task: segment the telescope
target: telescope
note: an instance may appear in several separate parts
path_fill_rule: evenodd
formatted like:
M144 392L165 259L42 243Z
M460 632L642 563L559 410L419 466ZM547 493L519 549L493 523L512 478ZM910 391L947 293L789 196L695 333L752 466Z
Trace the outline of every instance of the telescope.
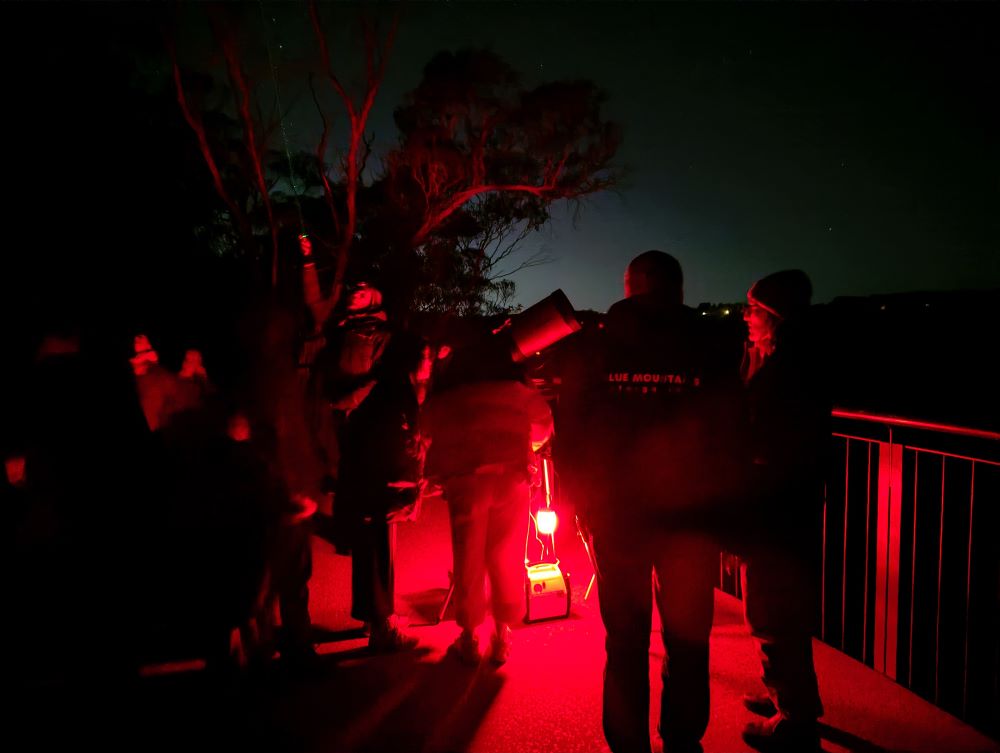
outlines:
M582 329L570 301L560 288L545 298L508 320L509 324L502 329L507 331L512 342L511 354L515 363L520 363L535 355L539 355L542 351L571 334Z
M581 328L571 304L561 288L523 311L510 317L499 327L461 338L450 346L450 356L436 378L436 389L443 390L471 382L513 379L523 379L523 364Z

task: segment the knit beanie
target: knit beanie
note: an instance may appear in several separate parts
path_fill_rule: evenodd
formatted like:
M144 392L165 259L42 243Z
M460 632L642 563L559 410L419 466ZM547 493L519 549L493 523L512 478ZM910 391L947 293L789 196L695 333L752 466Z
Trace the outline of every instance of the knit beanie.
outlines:
M811 302L812 289L811 282L804 271L796 269L778 271L755 282L747 292L748 303L762 307L780 319L786 319L807 308Z

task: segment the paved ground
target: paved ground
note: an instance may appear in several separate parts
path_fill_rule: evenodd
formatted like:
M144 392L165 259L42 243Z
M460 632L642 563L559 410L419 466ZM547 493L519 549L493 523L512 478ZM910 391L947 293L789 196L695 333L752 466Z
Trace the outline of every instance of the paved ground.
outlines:
M22 720L31 748L119 744L130 749L210 747L225 750L394 751L607 751L599 725L604 636L594 595L585 603L582 594L591 573L583 550L565 521L558 540L558 552L575 585L571 618L518 627L510 663L497 671L485 665L473 671L444 654L457 629L449 613L441 624L433 624L446 592L450 562L447 516L441 502L430 503L421 522L399 530L399 584L402 611L408 615L423 648L407 655L370 656L349 614L349 559L336 555L324 540L315 538L314 618L324 633L320 671L310 679L292 678L278 668L242 685L212 682L198 669L148 676L126 698L88 703L62 697L48 706L53 712ZM826 709L823 749L833 752L924 751L996 751L999 746L884 677L818 642L817 663ZM739 732L750 715L740 707L740 694L756 688L758 669L752 644L742 624L739 601L719 593L712 642L712 719L704 743L706 753L746 751ZM652 708L658 708L658 668L663 649L652 625L650 673L654 690Z

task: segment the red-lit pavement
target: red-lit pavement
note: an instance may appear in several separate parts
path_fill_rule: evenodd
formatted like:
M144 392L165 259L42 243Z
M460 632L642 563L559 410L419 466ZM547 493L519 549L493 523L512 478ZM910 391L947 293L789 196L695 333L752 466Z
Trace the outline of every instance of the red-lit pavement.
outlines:
M332 750L362 748L367 750L574 751L607 751L600 724L604 632L598 612L596 588L586 604L582 597L592 571L567 514L558 529L557 552L574 585L571 618L522 626L515 633L515 644L509 663L497 672L484 667L475 672L458 669L443 653L458 631L450 612L441 625L412 628L430 651L413 667L393 669L399 658L352 658L342 662L387 679L398 670L400 681L371 709L361 712L338 729ZM817 641L817 665L826 708L825 751L994 751L999 746L886 678ZM742 623L741 603L719 592L712 641L712 719L703 743L706 753L749 751L739 735L750 714L741 706L742 693L757 689L759 666L753 645ZM430 503L419 523L400 527L398 576L407 610L416 623L432 620L445 592L450 564L447 515L439 500ZM350 624L347 614L348 560L332 554L326 542L317 542L317 618L321 624L339 627ZM656 625L652 626L650 671L653 709L659 709L659 667L663 652ZM342 656L363 647L363 640L327 645L320 650ZM650 713L655 751L660 747L655 735L656 716Z
M607 751L599 723L604 635L594 593L587 604L581 599L591 572L583 550L566 519L561 522L557 552L574 578L573 610L570 618L518 627L510 662L498 670L485 665L474 671L444 654L457 629L449 612L442 624L432 624L446 591L450 561L447 514L441 501L428 503L421 521L400 528L397 569L402 611L409 616L423 649L408 655L368 656L363 638L346 632L359 626L349 618L349 559L335 555L327 542L316 538L313 613L316 624L330 633L321 647L321 672L309 679L292 679L279 671L239 688L212 686L198 670L148 678L133 701L131 741L136 748L210 747L221 750L398 751ZM818 642L817 665L826 711L823 748L828 751L995 751L998 745L884 677ZM712 719L703 743L706 753L746 751L739 734L750 714L741 707L741 694L755 689L759 671L753 646L742 624L739 602L719 593L712 642ZM652 708L658 708L658 677L662 648L656 632L651 637ZM657 720L651 715L651 733Z

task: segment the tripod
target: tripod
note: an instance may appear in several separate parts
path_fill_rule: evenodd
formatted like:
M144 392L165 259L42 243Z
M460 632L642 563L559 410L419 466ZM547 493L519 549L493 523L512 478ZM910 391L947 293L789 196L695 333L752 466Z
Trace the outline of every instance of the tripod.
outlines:
M593 572L587 588L584 595L584 601L586 602L596 581L600 574L598 564L592 547L593 543L593 537L578 515L575 515L575 521L578 535L583 545Z
M444 600L438 612L435 624L439 624L443 619L455 591L455 580L453 571L449 571L449 586Z

